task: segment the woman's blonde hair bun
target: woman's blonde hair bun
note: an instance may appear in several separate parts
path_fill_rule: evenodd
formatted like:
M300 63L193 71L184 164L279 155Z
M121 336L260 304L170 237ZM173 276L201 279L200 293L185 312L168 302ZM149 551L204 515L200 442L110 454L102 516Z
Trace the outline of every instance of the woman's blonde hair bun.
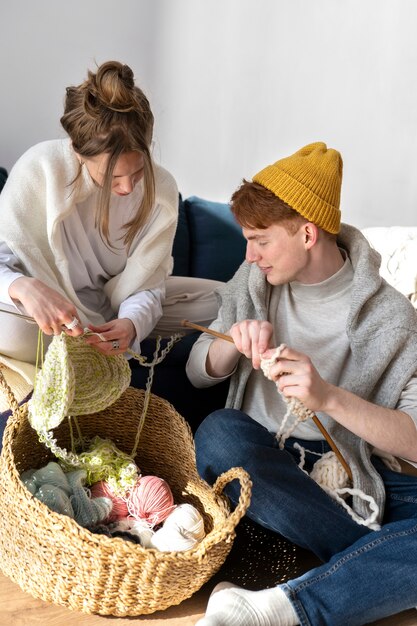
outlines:
M100 66L96 73L88 71L88 78L85 82L85 99L86 109L91 113L97 113L100 107L104 107L116 112L126 113L138 108L138 100L135 87L133 70L127 65L116 61L108 61Z

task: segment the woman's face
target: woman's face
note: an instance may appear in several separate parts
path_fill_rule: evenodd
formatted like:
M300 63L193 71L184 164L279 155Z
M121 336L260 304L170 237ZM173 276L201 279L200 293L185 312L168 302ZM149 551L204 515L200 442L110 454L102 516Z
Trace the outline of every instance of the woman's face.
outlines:
M118 195L123 196L130 194L136 185L141 179L144 173L144 159L141 153L132 151L121 154L116 163L113 172L111 188L111 192ZM93 181L99 186L103 186L109 157L109 153L103 153L93 157L83 158L83 160Z

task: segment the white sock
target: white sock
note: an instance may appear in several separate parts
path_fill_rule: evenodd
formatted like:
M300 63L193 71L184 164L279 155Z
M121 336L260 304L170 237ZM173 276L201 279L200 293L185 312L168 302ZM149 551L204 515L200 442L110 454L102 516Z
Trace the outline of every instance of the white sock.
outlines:
M292 605L283 590L279 587L258 591L251 591L240 588L224 581L215 587L209 599L205 617L198 621L196 626L297 626L299 621Z

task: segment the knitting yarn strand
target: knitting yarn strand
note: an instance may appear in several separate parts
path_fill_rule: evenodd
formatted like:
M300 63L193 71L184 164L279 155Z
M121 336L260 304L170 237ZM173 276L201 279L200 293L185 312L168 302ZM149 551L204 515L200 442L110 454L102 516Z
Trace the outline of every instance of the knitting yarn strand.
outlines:
M287 406L287 410L284 416L276 436L279 442L280 449L283 449L286 440L291 434L299 423L313 417L314 413L309 409L298 399L294 397L287 398L279 389L277 383L277 390ZM286 345L285 344L281 344L269 359L261 358L261 369L267 379L272 380L270 372L272 366L276 363L280 356L281 352L285 349ZM291 425L286 429L286 425L292 415L296 418Z

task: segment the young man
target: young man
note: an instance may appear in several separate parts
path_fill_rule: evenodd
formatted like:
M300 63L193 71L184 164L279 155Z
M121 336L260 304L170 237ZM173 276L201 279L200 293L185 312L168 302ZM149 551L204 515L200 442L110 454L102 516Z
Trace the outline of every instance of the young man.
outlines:
M394 455L417 462L417 315L410 302L379 277L380 258L357 229L340 223L341 155L323 143L314 143L260 171L250 183L245 181L232 197L231 207L247 241L246 259L232 280L222 288L219 315L210 328L232 335L234 344L204 333L194 346L186 370L194 386L210 386L231 376L227 407L208 416L196 433L197 464L202 477L211 483L231 466L243 466L253 478L253 492L248 514L255 521L316 554L325 563L302 576L270 590L252 592L223 583L214 590L200 626L340 626L361 625L417 605L417 478L393 470ZM289 398L296 398L319 417L349 465L353 478L353 496L345 508L298 466L305 456L304 470L310 472L319 455L331 449L311 418L298 424L281 449L275 435L285 415ZM261 358L271 357L274 348L286 344L271 369L269 381L260 368ZM232 485L228 493L233 503L237 501L238 488Z

